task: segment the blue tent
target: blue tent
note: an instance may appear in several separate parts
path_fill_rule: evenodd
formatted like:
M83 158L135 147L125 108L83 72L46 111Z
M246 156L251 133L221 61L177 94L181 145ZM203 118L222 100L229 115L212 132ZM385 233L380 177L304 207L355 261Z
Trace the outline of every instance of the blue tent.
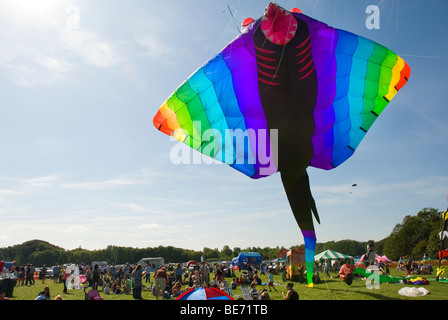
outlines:
M262 260L261 254L254 252L241 252L238 256L232 259L232 265L235 266L242 266L249 263L254 264L261 264Z

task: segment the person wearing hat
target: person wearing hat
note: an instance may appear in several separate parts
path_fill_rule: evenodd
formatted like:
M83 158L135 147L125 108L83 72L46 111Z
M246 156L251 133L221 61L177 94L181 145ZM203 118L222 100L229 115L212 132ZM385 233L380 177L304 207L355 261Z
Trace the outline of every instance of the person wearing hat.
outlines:
M154 286L155 294L157 300L158 298L160 290L163 297L165 290L167 278L167 275L165 269L165 267L160 268L162 269L157 270L154 276L155 285Z

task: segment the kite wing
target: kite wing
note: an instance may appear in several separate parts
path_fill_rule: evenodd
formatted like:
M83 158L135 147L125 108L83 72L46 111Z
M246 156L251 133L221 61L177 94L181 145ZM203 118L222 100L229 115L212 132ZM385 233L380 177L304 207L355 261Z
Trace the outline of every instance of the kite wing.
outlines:
M257 178L270 175L277 172L270 153L270 143L266 120L260 100L258 91L257 68L252 34L254 30L243 33L212 59L206 63L190 76L165 102L154 117L153 122L157 129L181 141L200 152L215 159L227 164L250 177Z
M329 169L337 167L351 156L375 121L395 95L407 83L411 72L409 67L404 60L395 53L381 45L373 41L346 31L330 27L323 23L301 14L295 13L296 17L307 23L310 33L311 49L318 80L317 85L318 94L314 114L316 128L312 139L314 152L310 165L318 168Z

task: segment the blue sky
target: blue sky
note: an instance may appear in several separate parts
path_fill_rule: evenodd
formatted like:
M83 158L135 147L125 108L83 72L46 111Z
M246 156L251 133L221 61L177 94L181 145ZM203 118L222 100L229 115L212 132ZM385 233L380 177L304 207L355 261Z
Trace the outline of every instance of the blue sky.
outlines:
M67 249L77 248L100 249L110 245L141 247L168 245L191 249L260 246L290 246L304 243L291 212L278 174L255 182L224 164L178 165L171 163L170 154L177 144L153 128L152 118L165 99L195 70L238 35L237 28L246 17L260 18L268 1L254 0L77 1L73 0L0 1L0 248L35 239L45 240ZM412 68L411 80L397 95L371 129L352 158L335 170L325 171L309 168L309 174L321 221L316 227L318 241L353 239L362 241L383 239L407 215L415 215L421 208L432 207L443 210L447 207L448 179L447 161L448 105L446 75L448 71L448 36L445 16L448 9L447 1L377 0L284 0L277 2L286 8L298 7L306 14L336 27L367 37L384 45L402 56ZM377 5L380 10L380 30L368 30L365 24L367 5ZM227 3L235 18L229 14Z

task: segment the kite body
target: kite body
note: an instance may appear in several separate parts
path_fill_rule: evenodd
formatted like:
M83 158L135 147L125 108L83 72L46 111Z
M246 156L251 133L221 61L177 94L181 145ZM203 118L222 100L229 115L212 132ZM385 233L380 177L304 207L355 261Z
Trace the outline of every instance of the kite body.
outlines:
M181 141L200 152L224 163L254 179L266 177L279 172L291 207L305 240L308 281L311 285L316 239L311 213L319 221L306 170L308 166L329 170L335 168L350 158L374 122L395 95L406 83L410 75L410 69L403 59L388 49L372 41L349 32L330 27L295 10L290 12L271 2L262 17L257 20L245 20L242 33L218 54L192 74L165 102L154 117L153 122L157 129Z

